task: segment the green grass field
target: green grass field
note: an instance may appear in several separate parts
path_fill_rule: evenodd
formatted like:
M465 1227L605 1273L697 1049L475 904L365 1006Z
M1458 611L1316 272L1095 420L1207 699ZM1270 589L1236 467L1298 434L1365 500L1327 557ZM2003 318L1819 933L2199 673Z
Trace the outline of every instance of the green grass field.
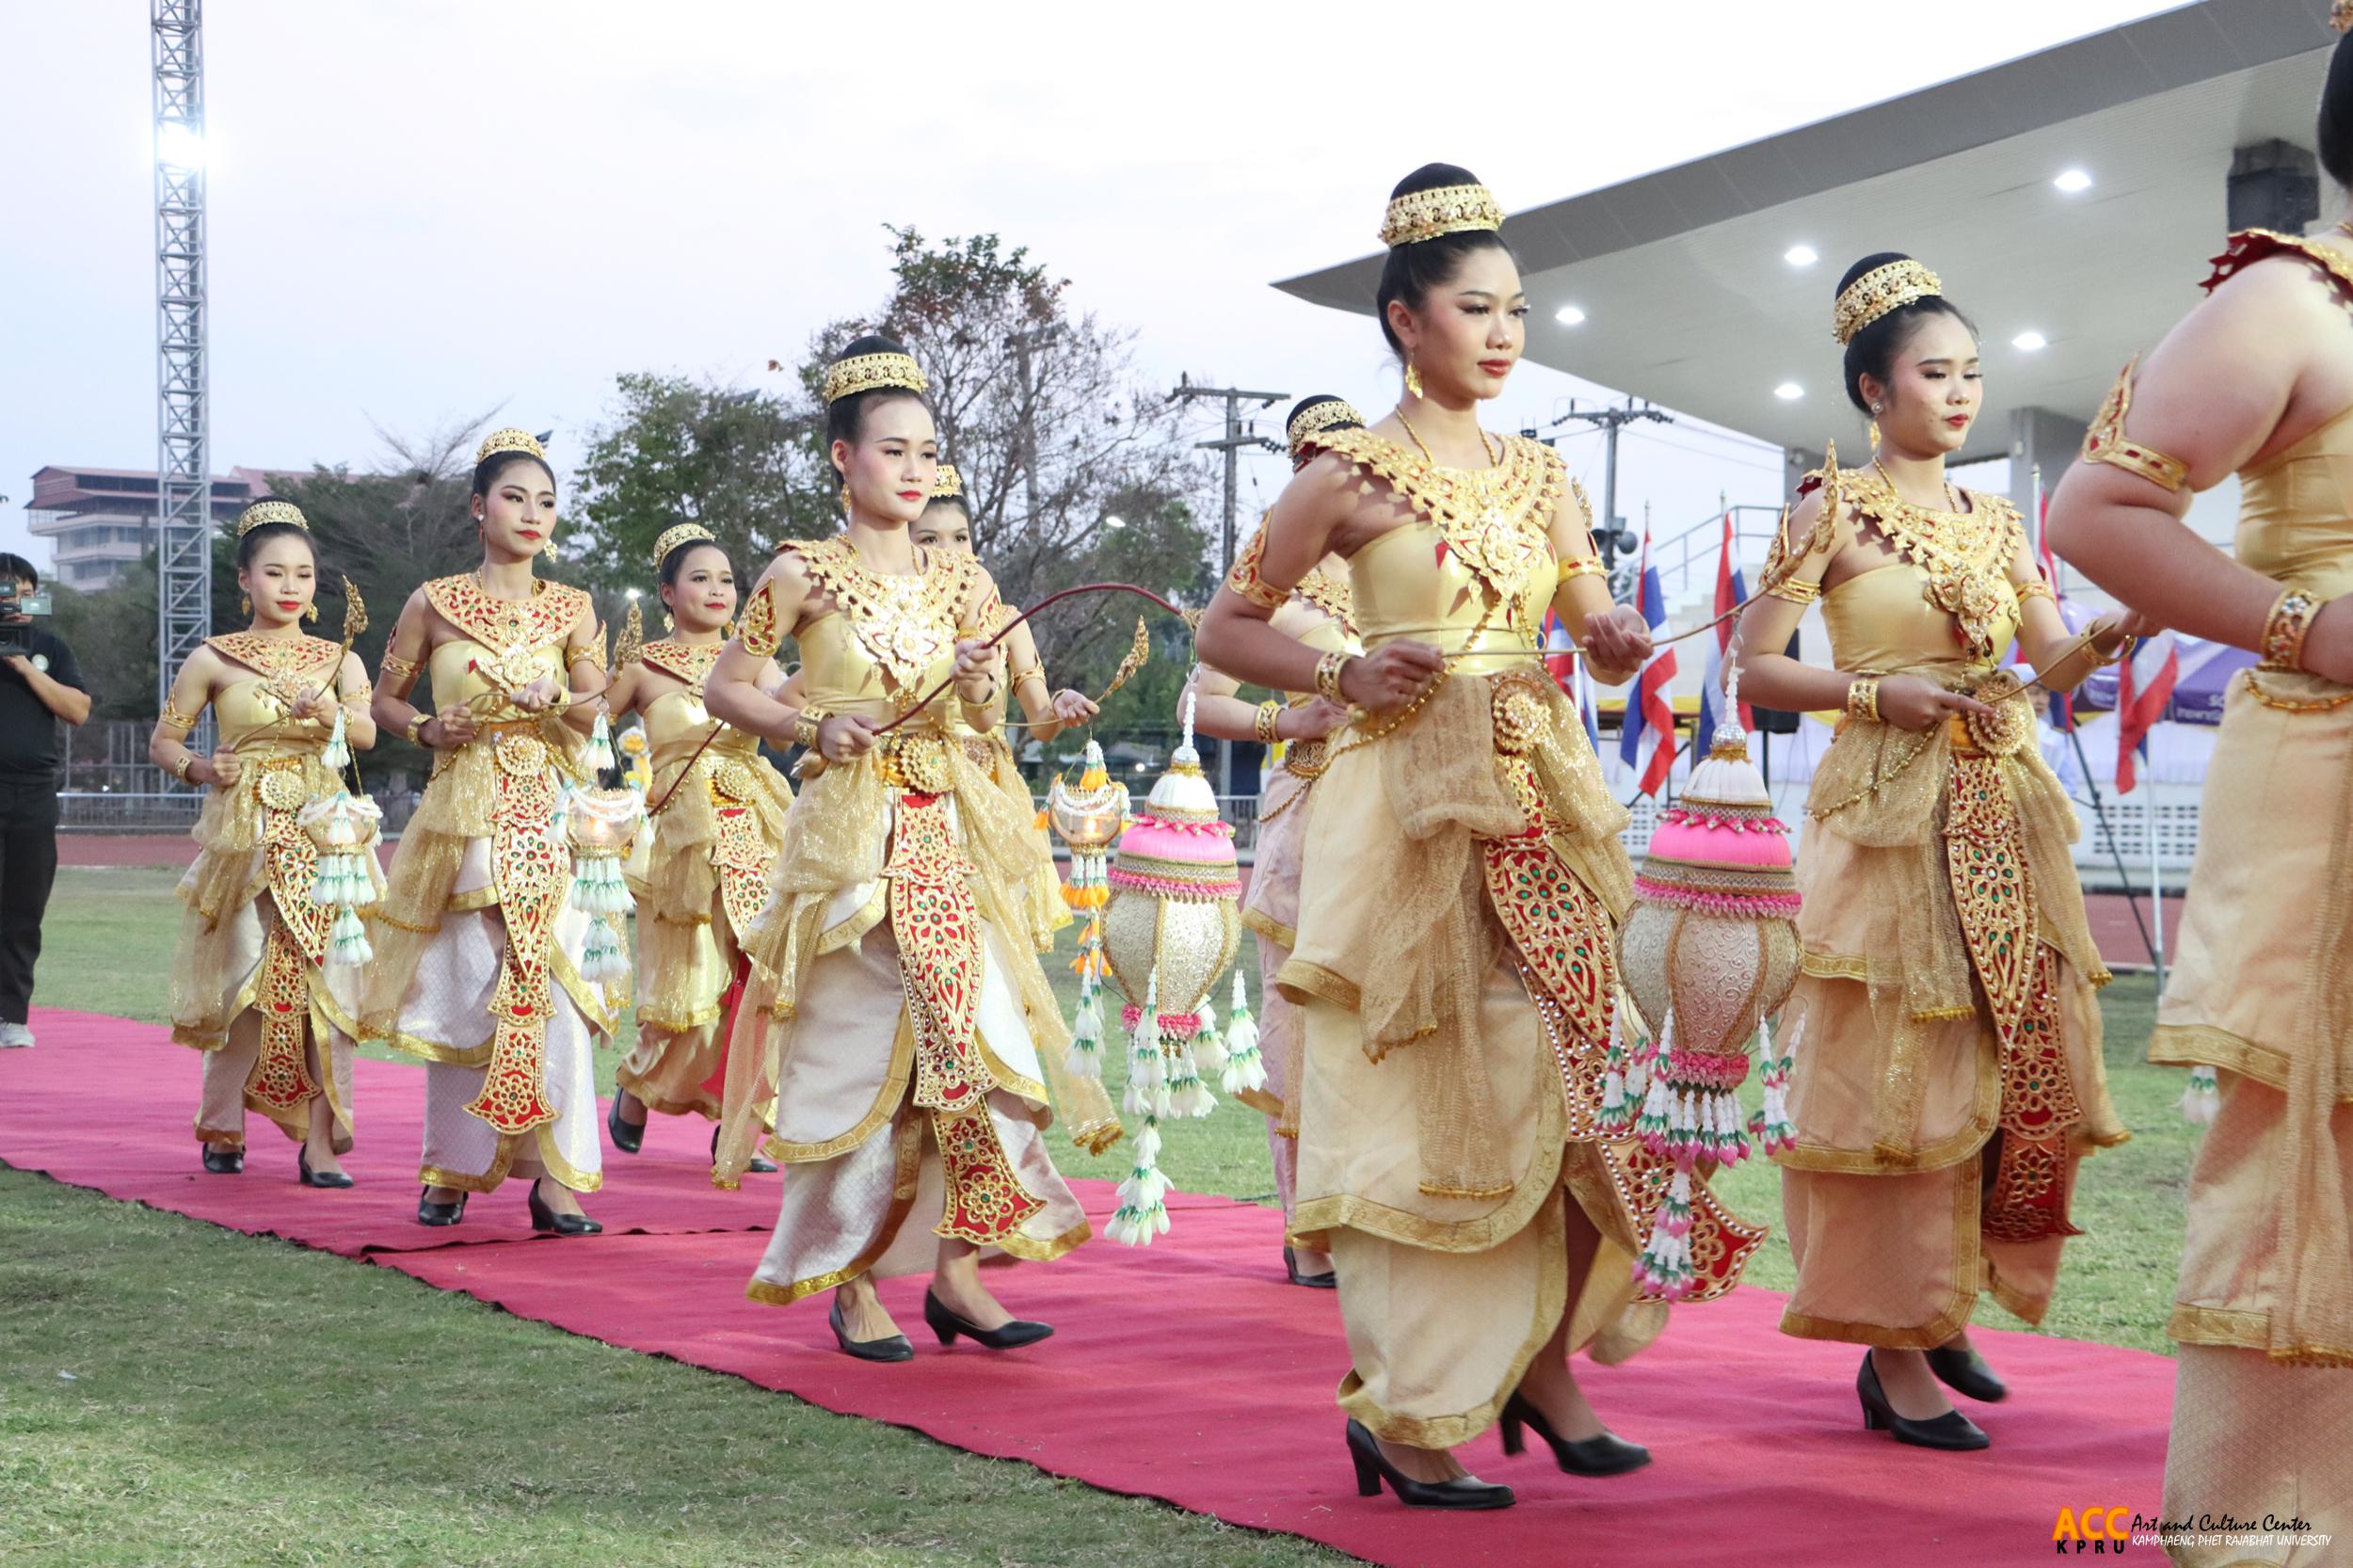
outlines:
M109 1200L20 1172L0 1173L0 1565L348 1564L641 1568L757 1561L768 1568L912 1564L1280 1564L1346 1560L1336 1554L950 1450L905 1432L829 1414L733 1380L573 1337L389 1272ZM2180 1077L2141 1064L2154 1004L2149 980L2124 978L2105 993L2111 1091L2136 1140L2087 1165L2052 1333L2162 1352L2193 1133L2173 1109ZM40 1003L162 1021L174 909L166 871L61 872L38 981ZM1179 1186L1265 1201L1271 1186L1262 1117L1230 1104L1170 1134L1164 1163ZM1778 1221L1777 1176L1759 1161L1722 1176L1717 1187L1744 1216ZM1785 1288L1790 1266L1777 1226L1748 1279ZM1067 1174L1117 1176L1125 1162L1060 1147ZM1602 1406L1639 1437L1640 1411L1613 1411ZM1301 1412L1304 1431L1321 1433L1321 1410ZM1990 1303L1981 1320L2012 1326Z

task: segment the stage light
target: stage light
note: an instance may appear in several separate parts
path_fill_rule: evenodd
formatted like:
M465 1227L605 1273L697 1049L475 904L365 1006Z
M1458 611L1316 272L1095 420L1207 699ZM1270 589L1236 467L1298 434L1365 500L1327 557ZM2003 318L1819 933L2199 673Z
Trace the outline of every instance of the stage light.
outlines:
M1773 395L1784 401L1794 401L1801 398L1804 394L1802 387L1796 382L1784 382L1773 389Z
M1785 253L1785 260L1790 266L1802 268L1814 265L1818 260L1818 253L1810 246L1800 244L1793 247Z
M1563 305L1555 312L1555 318L1558 323L1565 327L1576 327L1586 321L1586 313L1580 309L1573 305Z
M205 168L206 151L204 138L200 132L184 123L170 122L159 127L155 137L156 156L165 166L184 169L196 170Z
M2056 188L2063 193L2077 194L2089 189L2093 183L2089 173L2080 168L2069 168L2057 176L2053 182Z

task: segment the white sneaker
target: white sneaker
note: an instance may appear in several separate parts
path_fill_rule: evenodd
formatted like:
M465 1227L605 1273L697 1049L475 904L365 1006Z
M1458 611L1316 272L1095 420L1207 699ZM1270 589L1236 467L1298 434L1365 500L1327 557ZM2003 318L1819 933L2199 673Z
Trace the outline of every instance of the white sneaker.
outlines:
M27 1025L23 1023L0 1023L0 1048L29 1048L35 1045L35 1037Z

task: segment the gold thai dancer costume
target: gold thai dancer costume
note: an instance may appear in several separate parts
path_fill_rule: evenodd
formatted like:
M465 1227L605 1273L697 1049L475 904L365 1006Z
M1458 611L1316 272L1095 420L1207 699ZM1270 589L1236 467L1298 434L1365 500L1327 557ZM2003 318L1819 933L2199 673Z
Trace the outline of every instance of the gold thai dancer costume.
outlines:
M1594 1141L1617 986L1616 931L1632 899L1632 869L1617 837L1629 816L1610 798L1572 707L1539 662L1540 627L1561 573L1548 534L1569 481L1558 457L1535 441L1513 437L1489 471L1447 470L1367 430L1337 430L1306 444L1346 459L1419 515L1360 548L1349 561L1354 620L1367 648L1408 637L1454 654L1446 677L1405 714L1365 717L1333 736L1307 824L1293 950L1278 983L1305 1015L1294 1238L1334 1256L1353 1365L1338 1402L1382 1439L1430 1448L1457 1447L1488 1426L1572 1304L1567 1299L1564 1192L1592 1217L1603 1242L1574 1315L1571 1342L1612 1362L1632 1354L1665 1324L1664 1304L1638 1302L1630 1269L1673 1168L1629 1145ZM1695 1195L1692 1236L1701 1300L1728 1291L1762 1233L1732 1223L1703 1187Z
M1982 1289L2027 1322L2041 1322L2055 1285L2080 1158L2126 1138L2105 1090L2097 988L2108 980L2089 930L2069 847L2077 830L2071 804L2037 749L2031 708L2013 675L1995 671L2018 631L2020 597L2049 589L2010 574L2024 539L2016 511L2001 499L1962 492L1968 509L1949 512L1905 503L1881 476L1831 470L1809 476L1801 495L1823 486L1827 503L1806 538L1776 540L1765 590L1800 604L1819 598L1837 670L1866 675L1914 674L1989 701L1995 714L1913 734L1866 717L1846 718L1814 781L1799 872L1802 968L1781 1025L1796 1064L1788 1106L1797 1146L1777 1154L1798 1281L1781 1323L1785 1334L1897 1349L1934 1349L1962 1330ZM1885 541L1900 557L1822 590L1823 572L1839 549L1864 536Z
M1262 784L1250 881L1241 918L1258 942L1262 995L1256 1019L1267 1081L1262 1089L1237 1089L1236 1097L1266 1114L1276 1190L1288 1223L1295 1209L1300 1083L1305 1046L1305 1016L1275 982L1296 943L1302 867L1313 786L1323 773L1332 742L1323 738L1287 742L1280 763L1270 769ZM1300 583L1272 619L1275 628L1321 653L1361 653L1348 581L1318 568ZM1262 528L1245 546L1228 578L1239 590L1255 580L1265 541ZM1312 703L1316 694L1283 694L1291 708Z
M259 1111L296 1141L306 1136L314 1109L323 1102L337 1154L352 1146L352 1054L362 972L357 965L329 963L336 907L313 902L321 855L304 822L305 812L343 792L337 773L320 759L330 736L330 725L290 716L302 691L336 688L341 703L366 702L365 680L341 690L338 643L309 636L285 638L241 632L207 639L207 647L243 671L212 698L222 747L236 752L244 766L235 785L209 790L193 833L200 854L178 886L183 910L171 977L172 1037L206 1053L195 1136L209 1146L242 1150L246 1110ZM360 855L372 896L384 887L371 848ZM188 731L199 715L167 711L165 723Z
M989 780L950 726L947 696L850 762L818 763L792 808L767 908L744 943L753 969L730 1048L716 1180L731 1187L760 1136L759 1109L775 1102L775 1131L764 1149L788 1166L776 1227L747 1294L778 1305L864 1274L883 1277L932 1268L928 1232L1034 1261L1060 1256L1090 1235L1082 1209L1049 1160L1042 1131L1050 1122L1048 1074L1082 1144L1107 1143L1118 1127L1099 1085L1060 1080L1068 1040L1037 957L1066 920L1028 808ZM832 605L796 632L807 714L856 714L879 725L905 713L952 670L959 630L979 613L980 569L968 554L919 550L919 572L886 577L866 568L846 537L789 546ZM760 587L745 609L741 641L756 656L772 657L783 638L771 588Z
M575 660L601 658L601 647L567 648L571 630L584 620L587 596L577 589L538 580L528 601L492 598L471 573L433 581L424 590L434 610L464 634L432 648L425 668L436 704L473 700L480 723L475 738L456 749L436 750L427 787L401 839L373 930L377 959L368 987L363 1037L383 1039L428 1062L423 1183L472 1192L492 1192L509 1176L546 1174L574 1192L595 1192L602 1183L593 1044L610 1038L625 987L586 983L579 970L594 917L570 904L574 860L558 812L566 782L587 786L586 742L554 712L528 715L492 693L518 690L545 676L564 686Z
M657 1113L719 1116L719 1075L725 1050L725 1001L739 979L741 948L766 901L792 796L784 777L759 751L758 737L712 719L703 705L704 683L724 644L690 645L665 639L644 646L638 656L646 664L687 684L644 705L653 777L648 806L662 808L645 833L643 869L630 878L638 911L637 1043L616 1072L616 1084Z
M2221 1548L2176 1554L2193 1564L2337 1561L2353 1541L2353 1239L2346 1217L2353 1207L2353 692L2271 657L2232 684L2204 787L2200 831L2179 944L2149 1056L2154 1063L2216 1069L2219 1101L2190 1174L2185 1247L2169 1334L2181 1345L2163 1517L2294 1515L2336 1541L2330 1551ZM2287 448L2242 471L2235 559L2320 604L2353 591L2353 408ZM2353 264L2325 246L2253 231L2233 235L2207 287L2260 259L2286 251L2316 262L2341 297L2353 301ZM2130 368L2092 438L2124 436Z

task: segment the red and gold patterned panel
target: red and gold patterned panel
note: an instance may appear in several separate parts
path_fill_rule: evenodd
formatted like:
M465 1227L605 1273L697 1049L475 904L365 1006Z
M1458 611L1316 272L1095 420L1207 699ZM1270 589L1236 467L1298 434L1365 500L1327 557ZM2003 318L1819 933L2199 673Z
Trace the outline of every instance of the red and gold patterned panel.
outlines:
M1000 1243L1046 1206L1020 1185L984 1101L962 1112L934 1112L931 1118L941 1159L945 1191L942 1218L934 1230L939 1237L984 1245Z
M504 1135L517 1135L558 1118L545 1097L545 1032L553 1010L550 957L556 924L570 890L570 855L565 840L549 829L557 801L550 754L544 742L520 730L497 735L490 872L506 934L500 976L491 1004L494 1025L492 1053L480 1094L464 1109Z

